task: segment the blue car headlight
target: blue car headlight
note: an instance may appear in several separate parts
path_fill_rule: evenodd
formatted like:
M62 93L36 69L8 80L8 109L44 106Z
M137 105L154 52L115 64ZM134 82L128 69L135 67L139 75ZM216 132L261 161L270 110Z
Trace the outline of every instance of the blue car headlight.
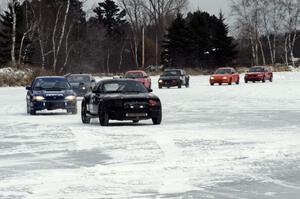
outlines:
M38 101L42 101L46 99L42 96L35 96L34 95L33 100Z
M67 96L66 95L65 100L72 101L76 100L76 96L72 95L68 95L70 96Z

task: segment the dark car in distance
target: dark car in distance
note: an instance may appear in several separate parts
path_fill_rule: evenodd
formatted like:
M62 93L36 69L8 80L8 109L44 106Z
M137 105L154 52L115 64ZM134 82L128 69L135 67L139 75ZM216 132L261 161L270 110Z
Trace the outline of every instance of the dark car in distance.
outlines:
M185 71L186 70L180 69L166 69L160 77L159 76L158 85L159 89L163 88L164 87L170 88L171 87L176 87L181 88L182 86L189 87L189 80L190 78Z
M257 81L262 81L263 83L267 80L269 80L271 83L273 80L273 73L271 67L259 66L254 66L250 68L245 75L244 79L247 84L249 80L250 81L254 83Z
M27 114L35 115L37 111L62 109L67 110L68 113L77 114L77 104L76 93L72 89L69 83L65 77L55 76L43 76L39 77L36 77L29 86L26 86L27 94L26 98L27 106Z
M141 82L133 80L125 79L112 79L110 80L105 80L98 82L90 94L85 95L82 101L82 105L81 116L83 123L90 123L91 118L99 118L100 125L105 126L109 126L109 120L130 120L136 123L141 120L152 119L153 124L157 125L161 123L162 119L162 111L160 99L149 91L144 86Z
M77 95L78 96L82 97L83 96L87 93L91 91L91 89L95 86L96 82L94 77L92 75L88 74L68 74L66 76L73 90Z

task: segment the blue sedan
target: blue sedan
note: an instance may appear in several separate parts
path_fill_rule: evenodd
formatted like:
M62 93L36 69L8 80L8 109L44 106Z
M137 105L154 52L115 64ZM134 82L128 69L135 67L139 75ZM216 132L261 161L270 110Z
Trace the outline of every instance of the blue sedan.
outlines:
M77 98L69 83L65 77L55 76L42 76L36 78L32 81L31 85L26 87L27 93L26 99L27 103L27 113L32 115L36 115L36 111L47 110L51 110L62 109L67 110L68 113L77 114Z

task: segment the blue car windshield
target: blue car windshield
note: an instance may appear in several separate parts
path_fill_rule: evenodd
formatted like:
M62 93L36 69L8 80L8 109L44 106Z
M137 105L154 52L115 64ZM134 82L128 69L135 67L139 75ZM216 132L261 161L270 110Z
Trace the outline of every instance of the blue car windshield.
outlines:
M54 91L59 90L57 91L64 90L69 90L71 89L70 85L66 79L60 78L40 78L42 79L38 79L34 82L33 89L34 90L38 91L41 90L52 90Z
M106 93L148 93L148 91L140 82L136 81L116 81L114 82L108 82L103 84L103 92Z

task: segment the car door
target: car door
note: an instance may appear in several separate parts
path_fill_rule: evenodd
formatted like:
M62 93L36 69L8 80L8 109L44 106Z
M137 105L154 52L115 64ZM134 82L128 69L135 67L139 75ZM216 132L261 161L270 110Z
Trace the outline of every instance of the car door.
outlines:
M89 108L88 106L89 111L93 114L97 114L98 112L99 106L99 102L101 94L101 88L102 84L97 84L99 85L96 85L92 91L92 92L89 99Z

